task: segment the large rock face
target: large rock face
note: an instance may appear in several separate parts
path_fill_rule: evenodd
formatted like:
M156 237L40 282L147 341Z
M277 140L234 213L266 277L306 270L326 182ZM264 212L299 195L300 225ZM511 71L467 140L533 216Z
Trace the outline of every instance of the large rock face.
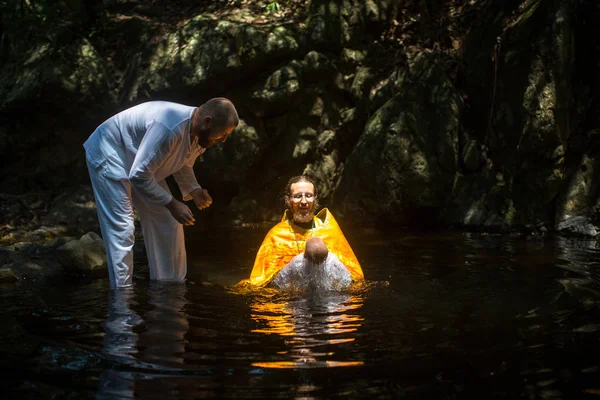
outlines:
M411 68L395 84L396 94L377 110L367 122L364 132L344 165L343 176L337 191L342 212L357 219L366 212L373 217L372 222L394 224L412 222L443 207L451 190L457 167L457 151L459 120L462 102L458 93L435 58L423 53L415 61Z
M452 200L443 216L446 221L462 225L487 228L516 229L520 227L552 226L564 220L564 206L574 202L566 200L577 193L567 181L577 174L568 170L578 170L582 150L573 144L581 141L582 134L570 128L576 114L572 111L575 101L570 81L574 75L575 10L575 3L568 1L562 2L530 1L522 4L508 1L507 6L492 5L482 19L483 26L474 29L471 36L466 42L465 88L469 96L464 117L464 129L461 139L462 169L456 178ZM589 205L579 209L588 215Z
M200 183L213 194L214 205L198 217L201 223L276 220L282 215L281 191L290 176L307 173L316 177L321 191L321 203L359 224L422 225L425 220L483 229L555 226L581 215L593 226L598 204L595 131L600 123L598 72L599 8L592 2L533 0L500 2L481 0L459 6L454 2L413 2L410 13L391 0L350 1L310 0L296 19L258 18L253 12L228 4L169 23L123 11L136 8L124 0L107 10L101 31L64 35L50 44L37 44L16 58L0 54L6 62L0 72L0 156L6 162L0 180L8 192L44 189L52 192L75 183L88 185L81 144L96 126L113 113L145 100L159 99L198 104L213 96L229 96L237 106L242 122L230 141L207 151L195 168Z

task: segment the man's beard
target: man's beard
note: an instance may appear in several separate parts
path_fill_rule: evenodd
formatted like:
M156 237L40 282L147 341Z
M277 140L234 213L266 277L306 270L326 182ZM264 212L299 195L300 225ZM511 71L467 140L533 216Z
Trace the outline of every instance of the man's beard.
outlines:
M210 132L211 134L211 129L204 129L199 132L198 137L198 145L203 148L207 149L213 146L216 142L215 140L210 140L209 137Z
M295 222L302 223L307 223L312 221L314 216L314 208L309 208L307 209L298 209L294 212L293 213L293 218Z

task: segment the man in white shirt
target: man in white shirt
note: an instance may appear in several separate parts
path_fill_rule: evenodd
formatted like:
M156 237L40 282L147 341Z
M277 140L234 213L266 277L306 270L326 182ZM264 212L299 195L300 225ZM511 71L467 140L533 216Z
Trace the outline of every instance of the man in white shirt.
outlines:
M133 207L138 211L148 258L151 280L184 281L188 269L184 242L183 225L193 225L195 221L192 211L184 203L173 198L165 180L169 175L173 175L181 191L184 201L193 200L198 209L204 209L212 203L211 195L197 183L193 170L193 165L197 157L217 142L224 142L239 123L237 111L230 100L223 98L214 98L199 107L194 107L163 101L146 102L123 111L110 118L98 127L84 144L87 162L96 202L100 226L106 249L110 283L112 287L124 287L132 285L133 265L134 221Z
M280 271L272 282L272 286L280 290L295 291L313 291L317 292L330 291L337 291L348 289L352 283L352 278L349 271L336 255L330 252L322 239L318 237L311 237L306 242L306 246L304 252L296 256Z

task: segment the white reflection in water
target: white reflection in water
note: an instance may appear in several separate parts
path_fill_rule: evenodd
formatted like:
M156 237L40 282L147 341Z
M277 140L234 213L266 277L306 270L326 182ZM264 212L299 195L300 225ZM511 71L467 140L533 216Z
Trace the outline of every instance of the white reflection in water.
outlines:
M159 363L163 366L170 365L174 367L180 366L184 361L183 356L187 342L185 336L189 328L188 317L184 309L189 302L185 297L187 289L186 285L182 283L160 283L156 282L148 288L149 299L148 303L154 307L144 314L145 330L139 337L140 355L140 359L146 362Z
M160 378L160 371L181 371L186 342L185 337L189 327L188 317L184 310L188 302L185 297L187 287L181 283L151 283L147 291L148 297L147 303L152 307L140 317L131 307L136 305L134 288L122 288L109 290L109 298L108 317L103 325L105 336L103 343L103 355L114 364L102 372L97 398L131 398L144 391L139 381Z
M134 295L133 287L110 290L109 295L108 316L103 325L105 333L103 344L103 355L109 360L118 364L122 363L129 364L135 363L134 355L137 354L137 334L133 332L133 328L142 322L141 318L131 308ZM97 398L132 397L134 393L134 373L120 370L116 368L109 368L103 372L100 378L100 386Z

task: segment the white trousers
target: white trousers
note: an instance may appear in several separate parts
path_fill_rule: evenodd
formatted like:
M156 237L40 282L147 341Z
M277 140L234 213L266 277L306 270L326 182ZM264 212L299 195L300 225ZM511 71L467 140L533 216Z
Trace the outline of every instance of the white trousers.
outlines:
M101 165L96 169L88 163L88 168L95 197L99 222L106 251L109 276L111 287L126 287L132 285L133 267L134 223L134 206L138 213L142 229L149 266L150 280L177 281L184 281L187 270L187 262L184 239L183 226L175 220L166 207L154 205L147 202L144 196L140 195L127 179L116 180L107 177L102 173L106 165ZM158 183L169 192L167 181L163 180Z

